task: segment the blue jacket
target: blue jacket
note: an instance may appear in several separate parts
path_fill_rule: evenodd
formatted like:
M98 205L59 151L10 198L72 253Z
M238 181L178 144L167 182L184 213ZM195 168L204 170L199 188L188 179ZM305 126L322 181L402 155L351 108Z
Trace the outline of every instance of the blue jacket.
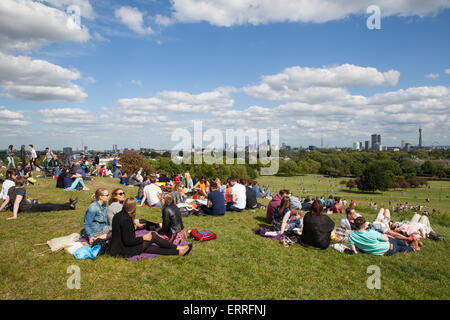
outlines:
M259 185L255 185L254 187L253 185L253 189L256 193L256 196L257 198L261 198L262 192L262 190Z
M107 218L107 207L105 202L101 207L98 201L94 201L87 209L84 218L84 228L89 237L93 237L96 232L102 232L104 227L108 225Z

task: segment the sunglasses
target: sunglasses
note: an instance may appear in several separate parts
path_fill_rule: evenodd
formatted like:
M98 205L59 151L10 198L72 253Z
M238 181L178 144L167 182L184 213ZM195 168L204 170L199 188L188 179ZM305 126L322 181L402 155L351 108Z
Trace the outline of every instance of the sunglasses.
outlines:
M123 192L119 192L119 193L114 194L116 195L125 195L125 193Z
M109 196L109 194L104 194L101 196Z

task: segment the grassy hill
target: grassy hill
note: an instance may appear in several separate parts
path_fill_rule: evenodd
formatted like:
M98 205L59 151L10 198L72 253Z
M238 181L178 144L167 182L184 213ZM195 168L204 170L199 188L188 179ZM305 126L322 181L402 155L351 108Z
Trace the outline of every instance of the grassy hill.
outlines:
M265 221L265 209L254 212L228 213L223 217L206 217L190 216L183 219L185 229L212 230L218 235L217 239L203 243L195 242L193 252L187 257L160 257L134 262L102 255L95 260L80 261L63 251L51 253L46 246L34 246L50 239L82 230L84 213L96 188L105 186L110 191L119 186L118 179L99 178L87 183L90 191L70 192L55 188L56 180L38 179L39 185L26 187L28 196L46 202L64 202L71 197L80 197L76 210L44 213L20 214L18 220L6 221L12 212L0 212L0 278L0 299L363 299L449 299L450 253L448 242L437 242L425 240L421 251L409 254L400 253L390 257L379 257L363 254L348 256L330 248L324 251L307 249L295 244L286 249L277 241L255 235L251 229L268 227ZM328 179L320 176L308 175L288 178L268 176L259 178L260 185L268 184L274 193L282 188L289 188L295 196L331 194L354 200L357 205L357 211L372 221L377 211L367 206L367 202L373 201L386 206L390 200L426 205L441 212L430 217L432 228L449 239L450 233L450 182L431 181L429 188L390 191L385 193L365 194L347 190L345 186L339 184L340 179ZM381 290L369 290L365 284L368 277L367 268L372 265L380 266L381 272ZM69 276L67 270L72 264L81 268L81 290L69 290L66 285ZM137 217L157 222L161 221L160 209L138 208ZM400 214L393 213L392 219L396 221L411 218L413 211ZM138 192L136 187L124 187L127 196L134 196ZM331 215L337 226L343 215ZM430 203L424 202L427 197L431 199Z

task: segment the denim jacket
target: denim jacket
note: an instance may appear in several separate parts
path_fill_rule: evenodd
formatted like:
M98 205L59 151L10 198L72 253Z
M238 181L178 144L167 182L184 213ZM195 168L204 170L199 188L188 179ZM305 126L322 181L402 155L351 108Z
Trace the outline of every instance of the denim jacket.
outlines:
M94 201L87 209L84 218L84 227L89 237L93 237L96 232L102 232L104 227L108 225L107 218L107 207L105 202L101 207L98 201Z

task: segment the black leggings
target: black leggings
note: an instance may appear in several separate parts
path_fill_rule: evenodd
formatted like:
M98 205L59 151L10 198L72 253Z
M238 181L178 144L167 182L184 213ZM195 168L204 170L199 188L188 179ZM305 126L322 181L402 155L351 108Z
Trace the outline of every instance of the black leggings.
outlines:
M43 204L34 204L27 210L24 212L45 212L52 211L67 210L71 210L70 203L61 204L45 203Z
M162 255L178 255L179 253L177 249L177 246L170 242L156 235L156 232L151 232L152 236L152 240L150 241L144 241L143 244L143 253L148 253ZM159 247L151 245L154 243L157 244Z

